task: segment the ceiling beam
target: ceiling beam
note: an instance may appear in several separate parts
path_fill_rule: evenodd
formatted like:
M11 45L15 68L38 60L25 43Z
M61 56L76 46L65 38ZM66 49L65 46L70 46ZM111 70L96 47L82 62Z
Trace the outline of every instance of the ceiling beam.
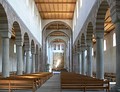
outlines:
M44 18L44 17L41 19L63 19L68 20L72 20L74 18Z
M74 11L38 11L41 13L74 13Z
M76 4L76 2L34 2L37 4Z

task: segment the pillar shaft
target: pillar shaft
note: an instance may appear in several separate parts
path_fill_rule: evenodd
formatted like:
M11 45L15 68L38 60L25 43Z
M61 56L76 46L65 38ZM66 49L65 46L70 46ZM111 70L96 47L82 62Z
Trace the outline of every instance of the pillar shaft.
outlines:
M16 46L17 52L17 75L22 75L23 73L23 61L22 50L22 46L18 45Z
M82 74L85 75L86 74L86 70L85 61L85 51L82 51Z
M35 73L35 55L36 54L32 53L32 73Z
M24 52L23 57L23 68L25 74L26 71L26 52Z
M87 75L92 77L92 46L88 46L87 55L88 68L88 71L87 69L88 73L86 74L89 74Z
M78 53L76 51L75 58L75 72L78 73Z
M30 51L28 49L26 52L26 73L31 73L30 66L31 66L30 63Z
M81 53L79 53L79 73L82 74L82 62L81 57Z
M77 63L78 62L77 68L78 66L78 73L80 73L80 54L78 53L77 55L78 59Z
M39 53L35 54L35 72L38 72L38 54Z
M116 84L120 89L120 23L116 23ZM120 91L119 90L119 92L120 92Z
M9 63L9 38L2 38L2 76L5 77L9 77L10 64Z
M104 51L103 44L103 37L98 37L100 38L96 38L96 77L100 79L104 79L104 53L103 49ZM103 35L102 33L101 35Z

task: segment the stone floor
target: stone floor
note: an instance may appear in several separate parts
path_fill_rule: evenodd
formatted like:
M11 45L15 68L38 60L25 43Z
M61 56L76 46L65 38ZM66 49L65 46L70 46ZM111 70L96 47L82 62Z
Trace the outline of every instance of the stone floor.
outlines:
M38 89L36 92L84 92L82 91L75 91L71 90L73 91L67 90L61 90L60 85L60 75L58 74L56 74L52 77ZM21 91L14 91L16 90L12 91L13 92L31 92L33 91L28 91L30 90L26 91L25 90ZM86 91L89 92L107 92L105 91ZM9 92L7 91L0 91L1 92Z

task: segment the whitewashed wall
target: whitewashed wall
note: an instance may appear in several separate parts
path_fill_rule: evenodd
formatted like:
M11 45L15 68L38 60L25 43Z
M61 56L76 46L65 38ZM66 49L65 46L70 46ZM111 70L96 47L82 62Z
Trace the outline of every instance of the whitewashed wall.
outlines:
M39 43L40 41L40 45L42 41L41 40L42 38L41 33L42 35L41 26L41 18L38 11L36 6L35 5L34 0L5 0L8 1L8 2L13 8L18 15L24 23L28 28L33 35L38 41Z
M86 20L86 19L88 16L93 6L96 1L97 0L77 0L76 8L74 13L73 24L73 44L80 31L82 27ZM78 14L77 12L78 10Z

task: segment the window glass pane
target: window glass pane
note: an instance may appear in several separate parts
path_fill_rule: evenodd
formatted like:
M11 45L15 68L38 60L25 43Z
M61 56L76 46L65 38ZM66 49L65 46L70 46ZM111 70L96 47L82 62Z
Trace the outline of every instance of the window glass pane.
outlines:
M54 44L54 50L56 50L56 44Z
M14 53L16 53L16 44L14 44Z
M60 50L60 43L58 46L58 50Z
M116 34L114 32L113 37L113 46L116 46Z
M104 51L106 51L106 40L104 40Z

